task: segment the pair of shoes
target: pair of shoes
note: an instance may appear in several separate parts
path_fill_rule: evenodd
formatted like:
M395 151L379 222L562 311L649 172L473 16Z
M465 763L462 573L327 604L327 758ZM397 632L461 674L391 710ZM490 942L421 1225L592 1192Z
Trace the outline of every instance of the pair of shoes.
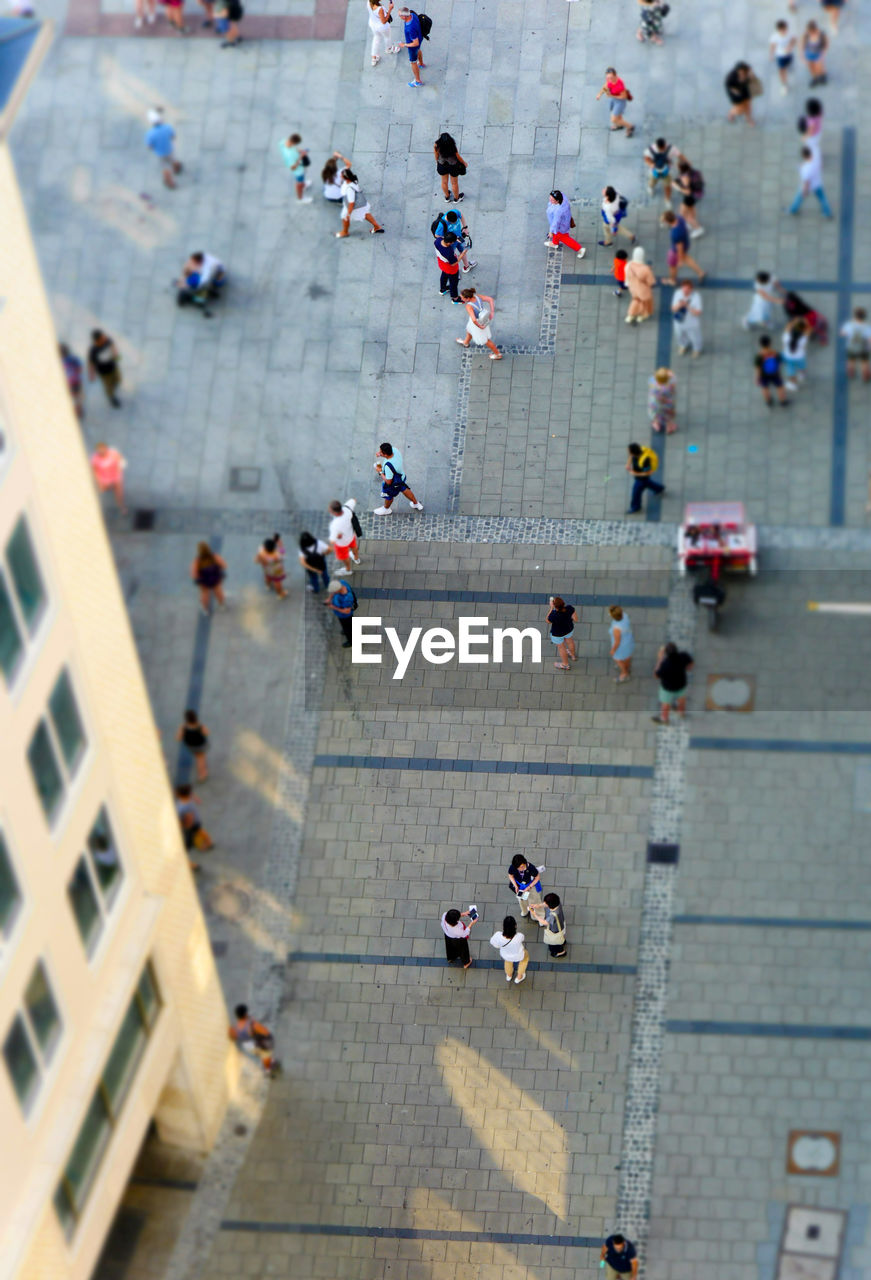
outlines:
M465 193L463 192L459 192L456 197L456 202L460 202L464 199Z
M568 951L564 950L563 951L556 953L553 958L561 958L566 956L567 952Z
M380 63L381 59L379 55L373 55L371 59L371 65L374 67Z
M478 260L471 260L468 267L462 267L463 273L466 273L472 270L478 266Z
M496 361L504 359L502 353L494 353L490 352L489 355L489 359Z
M582 246L580 250L578 251L577 255L578 259L583 259L586 254L586 248Z
M415 509L422 512L424 508L423 504L419 502L413 503L410 505Z
M779 401L780 407L788 407L792 402L787 399Z
M113 396L111 399L111 403L114 408L122 408L122 403L117 397Z
M597 243L600 247L611 247L614 242L610 241L599 240Z
M506 980L509 984L512 980L512 979L511 975L506 975Z
M553 242L549 237L543 243L545 247L556 247Z
M314 593L317 590L310 583L306 583L306 591Z
M635 509L631 508L627 509L625 513L627 515L633 515L640 514L641 509L640 507Z
M691 238L696 239L704 235L705 233L705 228L701 227L696 227L691 230L690 233Z
M665 725L669 723L658 716L651 717L652 722L659 724Z
M514 979L515 984L519 984L525 981L527 975L525 973L521 976L519 976Z
M373 235L376 234L384 234L384 227L379 227L377 228L372 228L369 233Z
M442 296L446 295L449 291L448 289L441 289L440 291L440 295Z
M618 288L613 291L614 296L621 297L625 291L625 290Z
M392 514L392 508L388 508L383 506L373 510L373 514L381 516Z
M298 199L297 204L308 204L313 202L313 198L309 196L303 196L302 198Z
M414 88L418 88L422 87L422 83L417 81L408 82L408 87Z
M639 318L634 316L627 315L624 322L627 324L633 324L637 322Z
M454 340L466 350L470 344L465 342L462 338L457 338Z
M458 298L452 298L451 300L453 305L460 305L461 303L461 299L457 297Z

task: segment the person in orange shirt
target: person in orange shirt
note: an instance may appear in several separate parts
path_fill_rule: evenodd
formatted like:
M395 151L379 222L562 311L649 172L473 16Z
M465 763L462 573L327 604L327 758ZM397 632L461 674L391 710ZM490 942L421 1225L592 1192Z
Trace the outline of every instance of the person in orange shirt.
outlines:
M99 442L90 460L90 464L98 487L101 492L112 489L118 506L122 514L126 514L127 510L124 501L124 485L123 472L127 462L118 450L110 447L105 442Z
M628 255L625 250L620 249L615 252L613 267L613 274L618 287L613 291L615 295L619 297L626 293L628 289L626 282L626 270Z

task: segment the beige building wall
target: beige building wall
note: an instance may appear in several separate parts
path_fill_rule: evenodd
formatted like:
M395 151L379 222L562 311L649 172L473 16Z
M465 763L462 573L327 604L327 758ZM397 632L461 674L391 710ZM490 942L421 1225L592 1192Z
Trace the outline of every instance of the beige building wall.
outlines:
M56 338L10 156L0 144L0 430L6 438L0 456L0 573L8 538L24 513L47 594L47 606L10 685L0 672L0 827L20 890L19 911L0 946L0 1043L5 1043L37 961L45 967L62 1029L25 1114L3 1059L0 1067L0 1276L24 1280L86 1280L96 1260L151 1118L167 1141L204 1151L213 1143L236 1079L237 1057L227 1039L227 1014L205 926L180 837L170 787L85 452L57 355ZM54 1195L146 962L151 963L161 1003L80 1214L67 1233L53 1205ZM88 745L53 820L46 820L28 763L27 749L61 669L69 673ZM105 913L100 941L87 955L67 891L97 813L106 807L124 872L119 891Z

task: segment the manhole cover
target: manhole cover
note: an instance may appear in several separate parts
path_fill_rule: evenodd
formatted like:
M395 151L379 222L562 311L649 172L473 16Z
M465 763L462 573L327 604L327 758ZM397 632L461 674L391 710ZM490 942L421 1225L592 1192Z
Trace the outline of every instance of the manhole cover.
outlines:
M250 896L247 892L230 883L224 883L216 886L207 897L207 908L210 913L223 919L231 921L238 921L248 914L251 904Z
M706 710L718 710L747 713L753 711L755 700L755 677L724 674L712 674L707 677Z
M235 492L258 492L261 486L262 469L254 467L232 467L230 473L229 490Z

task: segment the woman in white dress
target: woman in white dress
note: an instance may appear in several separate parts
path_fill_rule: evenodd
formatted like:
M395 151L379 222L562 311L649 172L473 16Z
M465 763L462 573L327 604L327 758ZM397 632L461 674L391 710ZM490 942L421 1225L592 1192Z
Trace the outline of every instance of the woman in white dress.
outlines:
M342 231L335 233L337 238L348 238L350 222L366 220L371 224L370 234L383 233L384 229L378 223L370 211L370 207L366 198L361 192L358 179L349 166L341 172L342 181L341 192L343 204L342 213Z
M490 325L495 315L495 306L493 298L486 295L479 295L473 287L461 291L461 296L469 316L465 339L456 338L456 341L466 349L473 341L476 346L488 346L491 360L500 360L504 358L492 340Z
M390 16L394 6L392 0L385 6L381 4L380 0L368 0L369 6L369 15L368 19L369 27L372 33L371 54L371 66L376 66L380 61L382 56L388 49L388 39L390 32Z

